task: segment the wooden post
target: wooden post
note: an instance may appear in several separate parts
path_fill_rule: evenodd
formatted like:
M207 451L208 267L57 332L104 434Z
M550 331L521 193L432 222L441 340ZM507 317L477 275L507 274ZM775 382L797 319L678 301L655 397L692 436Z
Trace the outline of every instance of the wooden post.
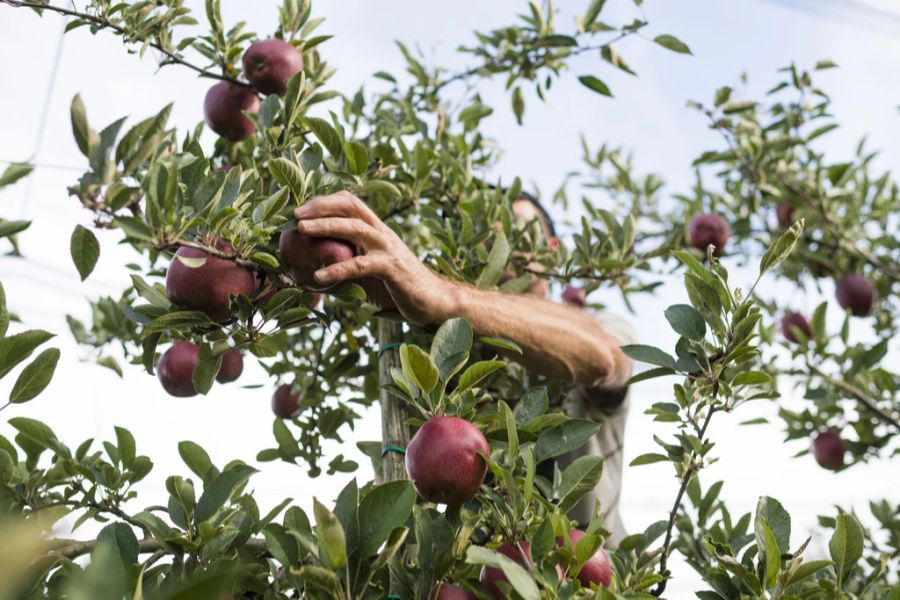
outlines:
M391 368L400 368L399 348L392 347L382 351L379 362L380 401L382 420L382 437L383 447L394 446L405 449L410 439L408 421L408 408L402 401L391 394L384 387L385 383L392 382ZM394 451L386 451L382 459L382 475L385 482L408 478L405 467L404 455ZM380 347L401 342L403 337L403 327L401 322L381 317L378 321L378 338Z

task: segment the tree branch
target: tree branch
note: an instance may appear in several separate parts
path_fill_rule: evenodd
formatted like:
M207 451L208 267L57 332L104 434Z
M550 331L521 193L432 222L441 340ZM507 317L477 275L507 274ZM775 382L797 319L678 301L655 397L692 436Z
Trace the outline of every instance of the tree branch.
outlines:
M877 401L862 390L850 383L830 376L818 368L812 365L807 365L811 372L818 376L831 385L841 390L862 404L885 423L892 425L900 433L900 420L892 416L885 412L877 405Z
M660 559L659 572L666 578L659 582L657 587L652 593L655 597L660 597L666 588L667 582L666 567L671 545L673 530L675 521L684 493L693 476L699 469L694 460L697 456L697 452L693 452L691 456L691 464L688 469L683 478L673 506L669 516L664 544L662 550ZM716 408L712 406L710 406L699 435L700 440L702 445L704 436ZM714 398L719 386L716 384L713 395Z
M110 21L107 18L80 12L62 7L29 0L0 0L0 2L14 8L28 8L51 11L60 14L77 18L91 23L103 29L108 29L122 36L126 43L146 42L151 47L162 53L167 59L160 62L161 67L167 64L179 64L196 72L202 77L230 82L235 85L250 88L249 84L226 75L220 75L207 70L192 63L157 42L144 39L134 40L129 39L129 33L125 28Z

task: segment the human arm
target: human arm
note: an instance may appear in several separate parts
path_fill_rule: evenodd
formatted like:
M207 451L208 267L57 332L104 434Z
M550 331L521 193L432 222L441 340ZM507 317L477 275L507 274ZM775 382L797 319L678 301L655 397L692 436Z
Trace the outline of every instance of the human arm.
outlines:
M510 356L527 368L550 378L598 389L622 389L631 372L631 361L620 351L618 342L584 311L528 295L516 295L477 288L442 277L423 264L392 229L386 225L360 200L346 191L315 198L295 210L299 232L310 236L342 238L356 245L361 253L352 259L322 268L314 274L317 282L324 285L365 277L375 277L382 281L399 311L409 320L418 323L439 323L454 317L465 318L478 334L510 339L522 348L523 354Z

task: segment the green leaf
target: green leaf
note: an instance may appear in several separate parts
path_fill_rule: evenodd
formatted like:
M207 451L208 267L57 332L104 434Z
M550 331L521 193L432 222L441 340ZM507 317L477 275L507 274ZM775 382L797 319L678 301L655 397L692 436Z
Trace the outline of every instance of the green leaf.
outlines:
M145 338L154 333L161 332L173 329L181 329L193 327L201 325L208 325L212 323L207 314L200 311L178 311L165 314L155 319L145 326L140 335Z
M161 308L168 309L171 305L165 294L154 286L148 283L137 275L131 275L132 283L135 290L138 294L152 305Z
M239 486L245 483L257 470L247 465L237 464L218 475L206 486L197 504L194 517L198 524L208 519L225 504Z
M417 385L428 394L435 388L438 381L439 375L438 369L429 355L417 346L408 344L403 344L400 348L401 367L404 375L411 381Z
M527 570L516 562L504 555L484 547L472 545L466 550L466 563L481 565L501 570L516 593L524 600L539 600L540 593L536 583Z
M562 474L559 490L559 507L561 511L568 511L587 493L594 489L600 481L603 467L603 457L595 456L581 456L566 467Z
M485 336L481 336L477 338L480 343L503 350L521 355L523 352L521 347L513 341L503 338Z
M514 412L517 426L522 426L533 419L545 414L549 406L549 399L546 387L542 386L528 389L520 401L514 406Z
M99 257L100 251L99 242L91 231L78 224L73 231L70 241L70 251L72 259L83 282L93 270Z
M6 220L0 219L0 238L8 237L14 235L23 231L31 225L31 221L21 220Z
M774 244L768 248L761 259L760 266L760 275L761 275L784 260L793 250L803 230L805 222L802 218L796 222L778 238Z
M535 447L535 459L539 462L577 449L584 445L599 429L599 424L591 420L583 419L570 419L558 425L540 431Z
M658 367L656 368L650 369L641 372L634 375L626 382L626 386L630 386L636 383L658 377L670 375L675 373L674 369L666 367Z
M206 395L210 390L221 367L222 359L222 353L214 353L208 345L205 344L200 347L198 361L192 373L192 382L195 390L202 395Z
M610 97L613 96L608 86L601 80L594 76L588 75L583 75L577 79L586 87L597 93Z
M668 457L664 455L655 453L649 453L638 456L629 463L629 466L638 466L656 463L658 462L669 461Z
M293 536L282 526L278 524L271 523L264 528L262 532L266 542L266 547L273 557L286 567L290 567L299 563L300 550L297 539Z
M0 176L0 188L10 185L22 178L28 175L33 171L33 167L24 163L18 163L14 164L9 164Z
M205 483L212 477L215 477L218 473L213 464L207 452L200 446L194 442L186 440L178 443L178 448L179 454L187 467Z
M364 496L360 504L359 513L361 551L362 557L367 557L375 553L388 537L392 530L405 524L410 517L416 498L416 493L411 481L401 480L382 484L374 487Z
M131 527L124 523L111 523L102 529L96 538L98 542L106 540L115 550L117 556L121 559L123 566L127 567L137 562L139 553L139 543Z
M9 401L13 403L21 403L31 400L41 393L51 381L54 372L61 352L56 348L50 348L43 351L29 364L21 372L9 395Z
M672 369L676 369L676 363L675 359L660 349L651 346L633 344L619 347L626 355L635 360L642 362Z
M394 184L386 180L372 179L364 183L361 189L362 195L366 197L381 196L394 200L402 198L402 193Z
M70 107L70 114L73 134L77 145L83 155L90 158L99 140L97 133L89 127L87 120L85 108L80 95L76 94L73 98Z
M304 198L305 190L305 185L304 174L300 167L293 162L283 157L279 157L268 161L268 168L273 177L282 185L288 188L296 199L300 200Z
M366 148L363 144L355 140L352 140L344 143L344 154L351 172L357 175L360 175L366 172L369 160Z
M765 587L770 587L774 584L780 570L781 564L780 553L777 542L770 526L765 517L757 513L755 524L755 529L756 543L761 555L765 558L766 569L765 572Z
M812 560L814 561L805 562L800 565L788 579L786 585L787 586L797 583L823 569L833 564L830 560Z
M834 532L829 542L829 549L831 558L834 563L834 568L838 578L839 588L852 571L862 555L864 542L863 529L856 517L845 513L837 516Z
M691 306L683 304L677 304L667 308L665 312L665 316L675 332L688 339L698 341L704 339L706 332L706 324L701 314Z
M320 557L326 566L334 570L341 568L347 564L347 555L345 535L342 527L335 514L330 511L314 498L314 515L316 523L316 532L320 547Z
M460 392L470 388L492 373L506 366L506 362L501 360L488 360L477 362L468 367L461 375L455 392Z
M587 29L595 22L601 11L606 1L607 0L592 0L585 14L582 19L582 28Z
M127 469L132 463L136 456L136 445L134 437L128 429L116 426L114 428L116 433L118 454L123 466Z
M467 321L461 318L453 318L443 323L435 334L430 350L430 355L439 372L440 380L446 382L456 374L465 364L468 359L473 340L473 330Z
M29 357L36 348L53 337L55 336L47 331L39 330L28 330L17 334L0 339L0 378L4 377L8 372L18 364Z
M96 364L104 367L109 369L113 371L121 378L123 377L123 372L121 367L118 362L114 357L110 356L105 356L97 359Z
M509 244L505 235L502 231L498 231L495 235L492 247L485 266L475 284L480 288L494 287L499 280L506 265L511 251Z
M338 132L326 121L320 118L312 117L305 117L304 121L316 137L335 159L340 159L343 153L342 144Z
M514 115L518 124L522 126L522 119L525 107L524 100L521 89L518 85L513 91L511 98L511 102Z
M7 332L10 321L10 316L7 305L5 291L1 281L0 284L0 339L4 338Z
M272 195L261 201L254 208L252 212L252 219L254 223L262 223L270 219L281 211L286 206L289 199L291 188L286 186L280 189Z
M676 53L688 54L692 54L688 46L674 36L667 34L663 34L654 38L654 42Z
M733 378L731 383L733 387L744 385L754 385L772 382L773 378L767 373L760 371L742 371Z
M757 106L757 102L752 100L729 100L720 107L724 114L732 114L751 110Z

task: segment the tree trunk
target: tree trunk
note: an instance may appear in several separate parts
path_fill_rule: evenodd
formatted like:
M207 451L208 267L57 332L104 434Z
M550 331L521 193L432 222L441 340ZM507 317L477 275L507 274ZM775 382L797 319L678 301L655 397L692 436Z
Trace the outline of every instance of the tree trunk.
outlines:
M405 449L409 441L408 410L404 403L386 390L385 385L392 381L391 368L400 368L399 349L392 346L388 349L382 350L379 362L380 402L382 418L382 440L385 451L382 460L382 477L385 482L407 478L403 453L388 449L392 447ZM378 338L381 349L390 344L400 343L404 334L402 323L381 317L378 321Z

